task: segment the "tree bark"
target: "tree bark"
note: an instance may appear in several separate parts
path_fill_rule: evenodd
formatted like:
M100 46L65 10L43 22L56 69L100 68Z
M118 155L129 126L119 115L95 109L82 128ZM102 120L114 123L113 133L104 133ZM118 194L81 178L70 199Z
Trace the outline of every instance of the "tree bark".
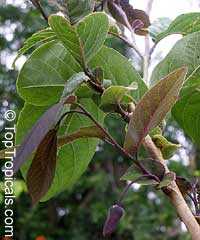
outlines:
M171 202L175 208L181 220L185 225L192 238L192 240L200 240L200 227L193 214L188 206L179 189L175 181L173 181L167 188L167 190L163 192L170 198ZM169 170L166 164L166 161L164 160L160 151L155 145L152 140L150 136L147 136L144 140L143 144L145 148L151 157L155 159L160 161L165 167L166 171L166 173L170 171Z

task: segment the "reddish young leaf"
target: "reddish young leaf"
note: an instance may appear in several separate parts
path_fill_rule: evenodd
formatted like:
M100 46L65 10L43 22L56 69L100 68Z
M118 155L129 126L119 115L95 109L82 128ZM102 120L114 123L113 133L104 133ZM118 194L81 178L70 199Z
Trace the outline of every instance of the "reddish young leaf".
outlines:
M55 173L56 164L57 146L57 130L53 129L51 129L45 136L40 143L36 151L35 155L33 159L27 175L27 183L28 191L30 194L34 205L39 202L42 197L46 194L51 186Z
M62 146L62 145L70 143L78 139L85 138L95 138L104 139L106 138L105 134L101 129L96 126L87 126L79 129L78 130L68 134L61 136L58 137L58 146Z
M132 154L137 152L144 138L147 134L157 126L161 122L177 100L179 92L184 82L187 72L187 68L182 67L173 72L165 77L161 80L153 87L146 93L137 105L131 117L129 124L127 133L125 139L125 150Z
M134 26L134 21L136 20L140 20L143 24L144 25L139 27L141 28L135 29L135 32L136 34L144 36L148 34L148 29L146 29L150 26L150 22L149 17L143 10L135 9L134 9L132 5L130 5L128 0L121 0L120 3L120 4L122 8L126 14L128 19L131 26Z
M46 134L49 130L54 122L58 112L60 109L62 105L62 103L58 103L50 108L47 112L45 112L42 116L36 123L29 132L22 143L17 149L16 154L16 158L14 158L14 162L13 163L14 165L13 170L15 174L23 164L31 155Z
M58 136L58 147L60 147L64 145L72 142L79 139L84 138L96 138L104 140L106 139L105 133L99 128L95 125L93 127L93 125L91 126L81 127L81 128L75 131L68 134L62 135L63 136ZM8 152L10 152L11 157L12 155L12 151L16 148L20 146L15 146L11 148L7 148L0 151L0 158L4 159L7 156L9 156Z

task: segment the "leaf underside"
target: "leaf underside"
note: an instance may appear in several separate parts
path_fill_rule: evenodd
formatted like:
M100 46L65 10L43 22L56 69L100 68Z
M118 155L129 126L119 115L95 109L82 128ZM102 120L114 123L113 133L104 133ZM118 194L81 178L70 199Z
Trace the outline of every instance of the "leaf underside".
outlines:
M126 151L132 154L137 152L145 136L159 124L163 120L165 116L172 107L176 101L180 90L182 86L186 76L187 72L187 68L181 68L168 75L152 88L148 91L137 105L129 123L128 130L125 138L125 142L124 146Z
M57 132L55 129L51 129L45 136L40 143L36 151L35 155L28 171L27 178L27 183L28 191L32 198L33 203L34 205L39 202L39 201L48 191L52 183L53 179L55 175L56 162L57 148Z

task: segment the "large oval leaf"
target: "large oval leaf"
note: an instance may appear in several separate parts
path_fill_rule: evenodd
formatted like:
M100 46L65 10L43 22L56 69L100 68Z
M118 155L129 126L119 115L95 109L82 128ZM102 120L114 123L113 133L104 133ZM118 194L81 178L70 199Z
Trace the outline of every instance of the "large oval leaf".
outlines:
M200 29L200 14L199 12L190 13L184 14L183 14L179 16L173 21L172 22L166 30L161 33L156 37L156 41L159 41L169 35L174 34L180 34L185 35L190 34L194 32L198 32Z
M67 80L75 73L82 71L80 66L77 62L61 43L54 41L50 41L52 42L47 43L36 49L24 65L21 70L18 77L17 83L18 91L24 100L31 104L40 106L45 105L49 105L58 102L63 91L64 86Z
M99 140L95 139L81 139L68 144L62 147L59 152L57 158L56 172L54 180L52 185L49 191L43 200L47 200L62 191L73 186L75 183L86 169L94 154ZM45 106L42 107L25 104L25 106L21 113L21 117L17 125L16 144L20 144L26 135L28 131L33 125L40 117L42 113L46 111L47 107ZM65 126L65 133L73 132L81 127L85 126L94 125L87 117L80 115L73 115ZM86 107L101 124L104 116L103 114L90 99L83 99L82 102ZM22 168L22 173L25 179L31 163L31 159L27 160Z
M80 39L77 32L76 31L72 26L70 22L65 18L59 15L51 15L48 20L50 26L53 30L55 33L57 37L63 44L66 48L81 65L84 65L84 55L83 50L80 43Z
M198 146L200 146L200 91L195 91L197 92L192 92L191 94L187 95L180 100L176 104L172 110L172 114L176 120L179 124L181 128L183 128L186 133L195 141Z
M26 40L23 46L18 52L18 54L14 60L13 65L14 66L17 59L21 57L23 55L30 49L36 45L45 41L47 41L51 40L56 37L54 32L51 29L47 28L35 33L30 37Z
M83 48L86 63L87 63L96 55L99 50L103 45L106 39L108 33L109 27L109 23L107 15L103 13L93 13L84 18L82 21L80 21L77 27L77 31L80 38L80 41Z
M151 25L149 28L149 33L153 40L154 41L156 41L159 34L165 31L169 26L171 22L171 19L166 17L163 17L159 18L155 19L155 20Z
M98 66L102 68L104 72L104 77L111 80L113 85L120 85L128 87L133 82L137 82L138 86L137 90L132 92L132 96L136 99L139 100L147 90L147 87L139 74L128 59L123 56L118 52L111 48L106 47L104 46L98 53L90 62L89 64L90 68L94 68Z
M168 75L152 88L148 91L137 105L131 117L125 139L125 147L126 151L132 154L133 153L137 152L145 136L159 124L177 100L179 92L182 86L186 76L187 72L187 68L181 68Z
M109 26L108 18L105 14L101 13L94 13L84 18L78 25L76 29L71 26L70 22L63 17L58 15L52 15L49 19L49 23L52 28L57 36L64 45L82 66L85 66L90 59L95 56L98 51L102 46L106 38L108 32Z

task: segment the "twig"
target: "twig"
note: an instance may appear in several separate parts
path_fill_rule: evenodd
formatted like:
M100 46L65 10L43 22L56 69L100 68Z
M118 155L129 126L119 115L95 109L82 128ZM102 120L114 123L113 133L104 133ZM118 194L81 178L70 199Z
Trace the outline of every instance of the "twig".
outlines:
M106 1L107 0L103 0L94 8L94 12L99 11L97 10L101 7L100 11L103 11L104 5Z
M59 128L62 121L66 116L73 113L77 113L85 115L85 113L81 111L77 110L72 110L65 112L59 119L57 123L55 125L55 129L58 129Z
M180 218L183 222L187 228L192 237L192 240L199 240L200 232L200 227L199 225L184 199L175 181L174 181L167 187L167 191L165 191L165 192L170 199L176 210ZM154 157L159 161L165 166L166 172L170 172L166 164L166 161L164 160L160 151L155 145L152 140L150 136L147 136L144 140L144 146L151 156Z
M100 128L105 135L119 152L120 152L126 157L132 160L134 164L138 166L143 173L143 174L147 174L150 177L155 180L156 180L159 184L160 180L157 176L154 175L146 169L143 165L137 158L137 157L135 158L127 152L126 151L125 149L120 146L112 136L112 135L109 134L98 122L81 104L77 103L74 103L72 104L80 108L85 114L86 115L96 124L96 126Z
M145 51L143 65L143 77L144 81L147 85L148 87L149 85L149 74L148 74L150 62L150 42L149 35L145 36ZM147 8L146 11L147 15L150 15L153 3L153 0L149 0L147 4Z
M178 214L180 218L184 223L192 237L192 240L199 240L200 232L200 227L198 223L187 204L180 191L175 181L174 181L167 187L167 191L163 191L170 199ZM150 136L146 136L143 142L143 144L146 150L152 158L157 160L161 162L165 168L166 173L170 171L169 170L165 160L163 159L161 151L156 146L152 140ZM132 109L134 110L135 107L133 103Z
M97 126L103 131L105 135L111 142L115 147L116 148L125 156L128 158L133 160L134 161L133 157L122 148L110 134L104 129L92 115L80 104L78 103L74 103L72 104L80 108L96 125Z
M91 81L90 82L91 86L98 92L101 94L103 93L105 89L104 88L102 84L97 80L90 69L86 66L84 69L84 71L85 75L89 77Z
M48 24L48 17L42 7L38 0L30 0L35 7L39 10L42 16L45 20L45 22L46 20Z
M117 202L117 205L121 206L122 202L122 201L132 185L140 180L144 178L150 178L150 177L148 174L146 175L139 176L129 183L124 190L120 196L120 197Z
M159 42L158 40L157 42L155 42L153 46L150 48L149 53L149 57L151 61L151 57L156 47Z
M136 45L136 44L131 43L129 40L122 36L111 32L108 33L118 38L128 45L128 46L134 50L135 50L135 51L142 60L143 60L143 55Z

